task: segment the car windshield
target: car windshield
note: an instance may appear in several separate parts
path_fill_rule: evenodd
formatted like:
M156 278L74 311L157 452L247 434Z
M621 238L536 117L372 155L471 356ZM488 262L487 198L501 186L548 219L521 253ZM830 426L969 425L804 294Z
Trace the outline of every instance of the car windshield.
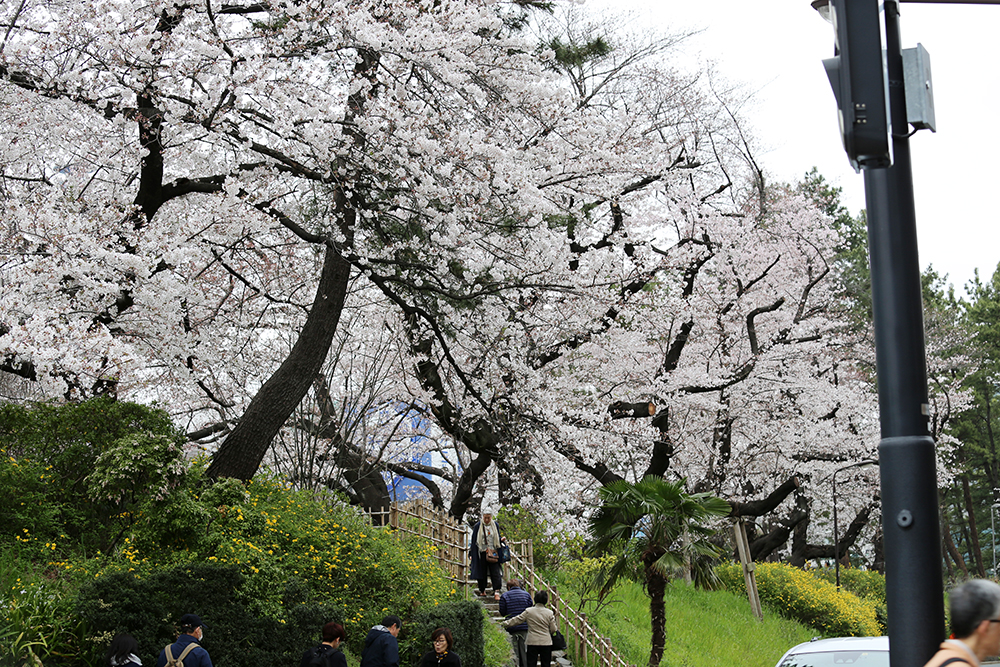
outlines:
M889 667L889 653L885 651L831 651L827 652L796 654L788 656L779 667L837 667L841 666L862 667Z

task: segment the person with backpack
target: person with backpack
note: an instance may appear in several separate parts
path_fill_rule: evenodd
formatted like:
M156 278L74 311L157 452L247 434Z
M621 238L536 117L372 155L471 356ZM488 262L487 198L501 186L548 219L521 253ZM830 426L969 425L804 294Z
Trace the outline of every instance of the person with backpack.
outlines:
M157 661L157 667L213 667L209 654L200 644L203 637L206 626L196 614L184 614L180 619L179 625L180 633L176 642L165 647L161 652Z
M344 628L340 623L329 622L322 628L322 642L316 646L306 651L303 655L300 667L347 667L347 661L339 646L346 636Z

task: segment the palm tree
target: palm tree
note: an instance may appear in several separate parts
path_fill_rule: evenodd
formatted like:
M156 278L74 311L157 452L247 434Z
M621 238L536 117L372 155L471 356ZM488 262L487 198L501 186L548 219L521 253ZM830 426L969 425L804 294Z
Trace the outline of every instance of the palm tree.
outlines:
M645 589L650 598L652 637L649 667L657 667L663 656L665 644L665 612L664 597L666 584L673 570L684 565L689 559L696 562L699 556L718 556L721 550L706 539L715 532L704 524L711 519L729 514L731 507L726 501L707 494L689 494L684 491L684 481L672 482L651 474L635 484L617 480L598 491L601 504L589 521L592 539L587 548L593 555L618 554L618 559L603 573L602 597L608 593L621 578L641 564ZM711 573L703 568L696 576L696 583Z

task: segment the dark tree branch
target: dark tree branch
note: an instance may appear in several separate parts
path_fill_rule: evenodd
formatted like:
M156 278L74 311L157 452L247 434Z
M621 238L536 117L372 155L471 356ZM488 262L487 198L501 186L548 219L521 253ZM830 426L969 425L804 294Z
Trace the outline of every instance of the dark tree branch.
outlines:
M798 476L792 476L763 499L749 502L729 501L732 510L727 516L733 518L758 517L770 513L775 509L792 493L801 486Z

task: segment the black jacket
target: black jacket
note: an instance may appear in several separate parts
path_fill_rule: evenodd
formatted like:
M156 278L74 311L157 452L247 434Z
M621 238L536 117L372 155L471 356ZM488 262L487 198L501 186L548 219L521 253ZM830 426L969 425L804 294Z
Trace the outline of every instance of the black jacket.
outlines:
M361 667L398 667L399 663L398 646L397 639L383 625L377 625L370 630L365 640L360 663Z
M459 656L452 651L447 652L445 656L439 662L436 651L432 650L424 654L420 663L420 667L461 667L461 662Z
M309 667L313 662L313 657L320 653L320 664L326 667L347 667L346 659L343 653L339 650L334 648L329 645L322 643L307 650L303 655L300 665L300 667Z

